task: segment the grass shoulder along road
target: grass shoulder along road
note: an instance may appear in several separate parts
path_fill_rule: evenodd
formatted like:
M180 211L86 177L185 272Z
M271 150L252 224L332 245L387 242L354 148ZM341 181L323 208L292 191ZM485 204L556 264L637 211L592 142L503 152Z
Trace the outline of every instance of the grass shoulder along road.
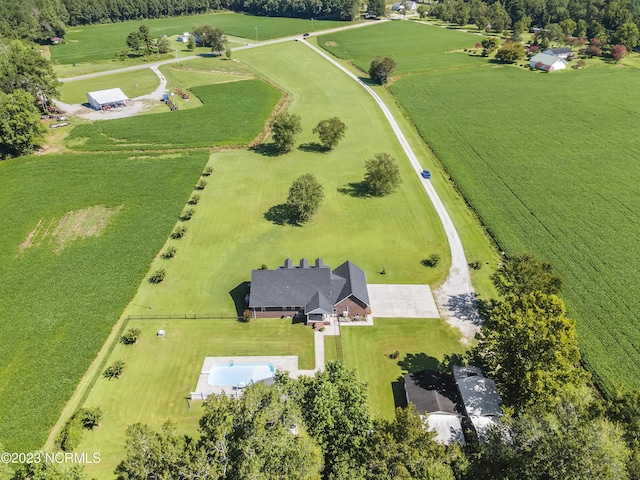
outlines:
M142 69L81 80L62 83L60 90L61 95L60 100L66 103L73 104L78 104L87 103L87 92L102 90L113 88L119 88L130 98L148 94L155 90L159 84L159 80L156 74L150 69Z

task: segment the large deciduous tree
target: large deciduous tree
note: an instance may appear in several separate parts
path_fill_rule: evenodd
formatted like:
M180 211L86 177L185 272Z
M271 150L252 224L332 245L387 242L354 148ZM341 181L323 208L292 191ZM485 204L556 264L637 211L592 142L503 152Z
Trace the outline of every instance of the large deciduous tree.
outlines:
M435 442L435 433L425 428L424 422L417 411L415 405L409 404L408 408L397 408L394 421L377 420L368 439L366 467L366 480L385 480L390 478L399 479L404 478L411 479L454 480L454 475L448 461L461 452L454 445L448 449Z
M313 134L318 134L320 141L326 149L332 150L340 141L345 136L346 126L338 117L332 117L332 118L320 121L317 126L313 130Z
M295 223L303 223L308 221L317 212L324 197L324 188L317 180L314 175L308 173L300 176L291 185L286 203L287 210L291 221Z
M574 479L624 480L629 478L625 463L630 453L624 442L621 429L606 419L594 416L587 410L595 408L581 399L563 397L556 408L550 411L540 408L532 409L516 417L506 417L492 432L487 443L481 444L477 462L467 476L476 479L525 479L529 480Z
M133 50L137 51L144 50L145 55L149 55L153 46L153 38L150 33L149 27L145 25L141 25L138 30L130 33L127 37L126 42L129 48Z
M35 48L20 41L16 40L4 45L0 45L0 90L9 94L17 90L23 90L30 93L37 100L41 95L52 96L57 96L59 92L58 88L60 84L53 70L51 63L40 54Z
M385 0L372 0L367 3L368 8L367 13L376 17L380 17L385 16L386 4Z
M389 77L396 67L396 61L389 57L375 57L371 62L369 70L369 74L372 81L378 84L382 85L387 83Z
M223 31L211 25L203 25L195 28L192 34L198 38L202 46L211 48L212 53L221 54L227 49L228 41Z
M556 296L537 291L532 293L525 293L520 296L510 296L493 309L483 328L477 347L477 351L491 377L495 378L504 402L518 411L525 407L543 403L551 405L567 386L580 386L587 380L587 374L580 366L580 353L578 348L575 322L565 316L565 306L561 299Z
M0 92L0 158L4 159L19 156L33 152L39 145L45 130L40 121L40 114L35 106L33 96L27 92L19 89L10 94Z
M304 377L299 381L298 390L292 393L298 395L302 414L310 435L321 445L324 455L324 478L335 480L347 480L365 477L365 464L367 440L372 424L367 404L367 385L357 378L355 371L346 369L341 362L329 362L325 369L317 373L314 378Z
M365 176L364 183L369 194L373 196L383 196L393 192L402 182L399 167L395 160L388 153L379 153L365 163L365 167L366 171Z
M272 123L271 127L272 139L278 151L284 153L290 152L298 136L302 132L301 119L300 115L284 112L276 116Z
M496 53L495 58L499 61L505 63L514 63L518 60L524 58L525 54L525 50L523 45L520 42L512 41L506 43L500 47Z
M502 295L513 295L517 296L537 292L541 292L547 294L559 294L562 288L562 279L558 276L554 274L552 264L541 261L529 254L523 254L503 260L491 279L499 293Z

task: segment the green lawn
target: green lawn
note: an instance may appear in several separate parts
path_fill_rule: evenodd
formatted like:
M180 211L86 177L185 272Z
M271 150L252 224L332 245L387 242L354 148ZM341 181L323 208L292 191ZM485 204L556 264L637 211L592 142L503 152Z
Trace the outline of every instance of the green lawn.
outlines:
M318 44L339 58L352 61L362 71L368 72L371 60L377 56L390 56L397 62L395 74L404 74L422 71L433 71L485 65L487 60L458 50L468 48L474 48L475 43L483 39L477 35L406 21L383 22L363 29L355 29L323 35L318 38Z
M577 319L581 351L603 390L640 387L640 327L636 319L640 301L635 293L640 285L636 264L640 250L636 241L640 207L640 168L636 160L640 147L636 126L640 117L640 96L617 94L632 91L639 71L631 68L602 67L547 75L506 67L495 69L477 69L453 75L438 73L410 77L397 82L392 89L467 198L472 204L503 249L510 253L529 252L553 263L566 281L564 297L568 302L570 315Z
M235 71L223 71L216 69L216 65L211 65L207 70L197 68L196 60L183 62L181 65L166 65L160 68L160 70L166 78L168 83L168 88L172 89L176 87L185 88L235 81L250 79L253 75L248 71L239 69Z
M68 138L68 145L75 150L109 150L199 148L226 145L238 145L247 144L259 134L281 95L279 91L261 80L248 80L246 81L196 87L190 90L204 103L203 107L160 114L103 121L80 125L73 130Z
M131 320L126 328L140 328L141 334L138 343L132 346L116 345L107 365L120 358L126 362L125 373L120 379L109 381L101 377L96 383L84 406L100 406L104 412L102 425L94 431L85 433L82 444L75 450L101 453L101 463L86 467L89 477L110 478L116 464L124 458L125 432L127 426L138 421L158 427L169 417L176 422L178 433L197 437L198 418L202 415L201 402L193 402L191 409L185 398L195 389L205 356L286 355L298 355L300 369L314 369L313 331L302 324L292 325L290 320L258 320L248 324L232 320ZM155 337L159 328L167 331L164 338Z
M0 162L0 269L0 326L4 340L0 345L0 443L9 451L29 451L41 447L52 425L147 271L150 263L164 242L192 189L206 161L206 153L180 154L182 155L134 157L127 155L72 155L34 156ZM106 224L100 235L73 239L73 235L97 232L101 219ZM59 223L70 212L76 212L64 226Z
M405 406L406 402L402 377L406 373L420 371L426 369L436 369L445 356L455 353L462 353L464 349L459 341L460 336L458 331L439 319L384 319L376 318L373 327L342 327L341 332L345 366L355 368L359 379L368 382L369 404L373 416L393 418L395 406ZM388 354L397 349L400 356L396 359L391 359ZM329 336L325 344L330 341Z
M349 259L365 270L370 283L437 283L444 280L449 264L446 240L437 216L394 138L378 133L388 128L378 108L361 87L344 75L327 67L324 61L309 49L297 43L267 47L269 52L244 52L242 58L293 93L292 110L302 116L304 132L298 141L305 146L318 139L310 132L320 119L338 115L347 125L347 134L343 142L330 153L321 153L296 149L287 155L275 156L240 150L215 152L209 163L214 169L192 220L185 224L188 230L185 239L167 242L178 247L178 256L172 261L157 260L151 268L167 268L167 279L160 285L142 284L135 303L145 305L147 297L155 309L164 312L208 312L223 313L235 311L229 292L242 282L250 280L251 270L265 264L273 269L289 257L294 259L322 257L327 264L335 266ZM268 211L286 200L288 189L294 179L306 172L314 173L324 186L326 198L315 218L303 227L276 224L264 218ZM404 182L397 192L382 198L362 198L353 196L347 191L350 183L362 181L364 173L364 162L380 151L388 152L399 159ZM444 261L435 269L424 268L419 262L433 252L439 253ZM138 307L131 307L130 313L141 313ZM378 274L385 267L387 275Z
M155 90L159 84L159 80L156 74L150 69L144 69L103 76L89 79L63 83L60 89L60 100L66 103L74 104L87 103L86 93L88 92L119 87L130 98L148 94Z
M258 40L261 41L311 31L311 20L271 17L257 17L233 13L219 13L202 15L166 18L98 25L70 27L65 35L65 44L50 47L52 63L69 64L108 60L114 59L116 53L127 49L126 40L129 33L138 29L140 25L147 25L153 37L168 36L193 31L195 26L209 24L222 29L226 34L246 39L255 42L257 26ZM314 20L314 30L326 29L346 25L347 22ZM170 48L185 49L185 45L172 40ZM111 68L118 68L117 63Z

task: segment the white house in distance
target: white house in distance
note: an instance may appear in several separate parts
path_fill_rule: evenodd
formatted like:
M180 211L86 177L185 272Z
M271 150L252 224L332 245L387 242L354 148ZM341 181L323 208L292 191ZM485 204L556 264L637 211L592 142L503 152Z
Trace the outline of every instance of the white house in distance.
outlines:
M542 52L543 54L552 55L560 58L567 59L571 58L575 55L572 49L567 47L560 47L558 48L554 48L548 49Z
M177 40L179 42L184 43L188 43L190 34L189 32L185 32L181 35L178 35Z
M414 1L405 1L407 2L395 2L392 6L391 10L397 12L402 12L405 8L405 7L404 3L408 6L408 10L411 11L415 11L417 8L417 3Z
M129 99L119 87L110 89L92 92L88 92L87 95L88 102L93 109L100 110L108 109L122 106L126 106Z
M554 55L550 55L545 53L540 53L530 58L530 67L549 72L553 71L566 69L568 63L564 59Z

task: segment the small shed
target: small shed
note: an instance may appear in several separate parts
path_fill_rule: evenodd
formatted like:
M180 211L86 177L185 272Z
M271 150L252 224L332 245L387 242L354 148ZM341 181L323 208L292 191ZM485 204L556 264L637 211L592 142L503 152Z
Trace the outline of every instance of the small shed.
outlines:
M436 433L435 440L439 443L448 445L454 442L465 444L460 412L460 402L452 376L449 374L428 370L406 374L404 380L407 403L413 403L428 429Z
M92 92L88 92L87 95L88 102L93 109L100 110L108 109L122 106L126 106L129 99L119 87L110 89Z
M50 43L53 45L57 45L64 42L64 39L61 37L54 37L50 38Z
M564 59L556 56L543 53L539 53L530 59L530 67L533 68L549 72L553 71L566 69L568 63Z

